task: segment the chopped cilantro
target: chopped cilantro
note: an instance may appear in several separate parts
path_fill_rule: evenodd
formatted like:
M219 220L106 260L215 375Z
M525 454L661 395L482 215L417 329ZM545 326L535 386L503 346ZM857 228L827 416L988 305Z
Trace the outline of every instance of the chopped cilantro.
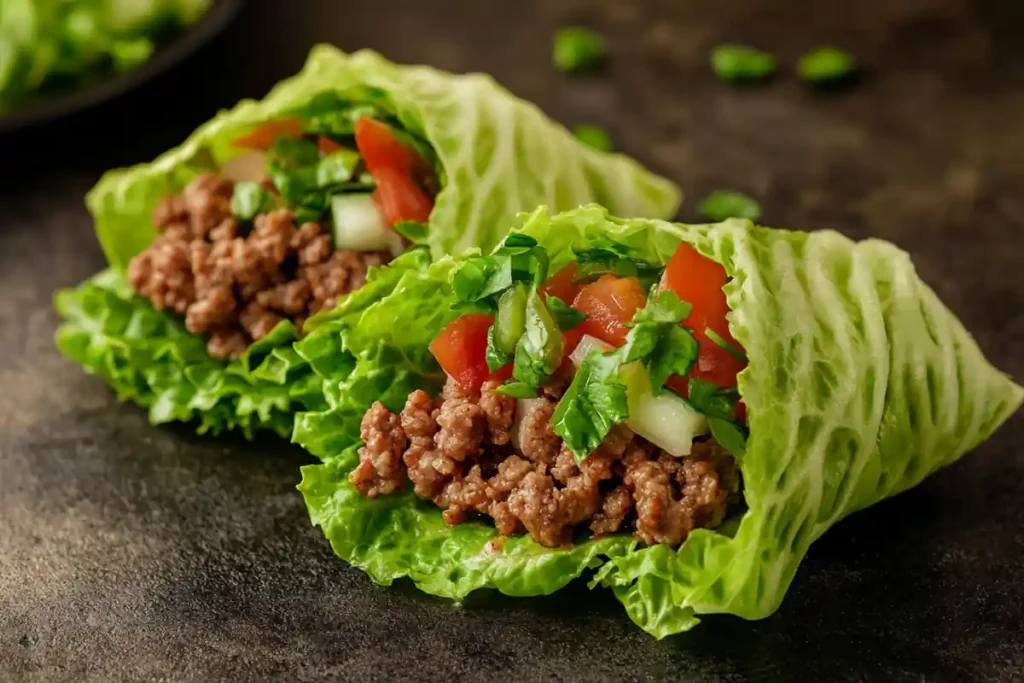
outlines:
M595 280L606 274L610 274L620 277L636 277L644 288L648 289L660 279L664 266L649 264L632 259L627 255L607 248L594 248L576 252L576 261L578 265L578 273L577 280L581 282Z
M595 351L588 354L581 364L573 381L553 414L553 431L564 439L579 461L599 446L614 425L624 421L629 417L626 387L620 375L624 365L639 361L649 368L653 392L661 391L665 381L672 374L688 374L697 357L698 346L691 333L679 324L690 312L691 306L667 290L634 316L633 324L622 347L606 353Z
M712 417L714 418L709 418L708 422L713 438L724 448L739 461L745 455L746 439L743 428L734 422Z
M239 221L248 222L254 220L256 216L269 210L273 202L273 198L267 190L259 183L247 181L239 181L235 185L231 201L231 212Z
M731 344L715 331L710 328L705 328L705 335L717 345L723 348L734 357L741 361L746 362L748 361L747 356L740 350Z
M516 282L532 282L538 285L547 280L548 258L546 250L538 245L534 238L518 233L512 233L506 237L501 246L489 255L469 258L458 264L451 277L451 284L456 297L462 302L476 302L500 293L512 286Z
M558 297L552 295L547 297L546 303L549 309L554 316L558 324L559 328L563 331L571 330L577 327L587 318L587 314L572 308Z
M688 382L688 400L697 410L710 418L714 417L729 421L736 420L735 405L739 398L738 392L734 389L724 388L710 382L694 378L690 378Z
M328 188L348 182L352 179L354 172L360 161L360 155L356 151L349 149L340 149L322 158L317 162L316 171L316 185L320 188Z
M427 224L413 221L401 221L392 226L394 230L414 243L419 243L424 241L427 235L428 228Z

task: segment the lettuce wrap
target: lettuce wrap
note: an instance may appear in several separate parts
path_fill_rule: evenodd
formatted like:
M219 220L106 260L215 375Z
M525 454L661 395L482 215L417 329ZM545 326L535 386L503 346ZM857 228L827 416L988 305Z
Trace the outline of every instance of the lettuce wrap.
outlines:
M369 269L364 287L351 296L355 302L379 298L402 268L420 270L434 258L473 247L489 249L500 240L516 213L544 202L565 210L593 200L626 215L670 216L681 199L677 187L623 156L599 152L583 146L531 104L513 96L483 74L453 75L427 67L394 65L370 50L347 55L330 46L317 46L300 73L276 86L262 101L244 101L201 126L185 143L147 164L109 172L88 195L87 201L109 268L75 289L57 293L56 308L68 321L57 331L57 344L66 355L109 382L121 396L148 408L152 423L197 420L200 433L236 428L248 435L262 428L289 435L295 410L324 408L319 376L291 348L299 333L292 321L284 320L229 363L211 356L206 341L183 326L181 317L157 308L134 291L125 274L135 258L154 245L158 235L151 216L166 195L187 189L212 170L225 169L255 153L239 148L239 139L254 140L264 135L267 126L302 126L287 150L277 148L280 138L261 146L286 172L282 180L272 174L276 189L304 219L328 225L342 212L357 231L365 231L367 212L379 214L368 192L385 190L379 177L357 172L352 164L371 166L370 158L340 146L325 135L346 141L367 111L426 167L437 187L430 193L429 216L416 223L398 209L391 226L415 246L400 256L394 270ZM327 175L338 180L339 195L305 191L305 183L320 184L328 161ZM246 182L248 204L262 206L272 199L254 182ZM297 167L304 152L299 143L312 145L313 166ZM362 204L337 208L334 199L355 196ZM332 368L337 377L348 373L348 360ZM240 215L237 206L239 182L232 198L232 211ZM379 229L380 216L371 219L370 229ZM406 185L419 196L425 192L410 182ZM307 140L320 133L320 147ZM334 241L342 237L336 224Z
M911 487L982 442L1023 403L1024 390L987 362L972 337L915 272L908 255L882 240L855 242L832 231L804 233L758 227L743 219L693 227L654 220L612 218L604 208L589 206L553 215L540 208L509 236L528 235L547 251L552 273L591 249L609 250L640 263L666 264L683 242L726 268L729 330L750 361L737 378L750 429L744 445L734 451L742 473L744 508L715 529L694 529L679 548L642 544L628 534L580 535L570 547L548 548L521 534L495 543L495 526L478 521L447 526L438 508L407 491L374 497L363 496L348 479L360 460L360 420L375 400L396 411L414 389L437 391L445 377L427 346L453 319L480 309L455 293L452 282L469 257L445 258L422 270L393 265L388 295L376 300L351 300L313 321L310 334L295 347L324 381L327 409L298 414L293 439L323 461L303 468L302 492L314 524L320 526L337 554L384 585L406 576L427 593L458 600L483 587L514 596L547 595L588 571L592 586L609 586L637 625L658 638L693 628L700 614L725 613L758 620L776 611L810 543L847 515ZM335 368L341 362L352 364L342 376Z

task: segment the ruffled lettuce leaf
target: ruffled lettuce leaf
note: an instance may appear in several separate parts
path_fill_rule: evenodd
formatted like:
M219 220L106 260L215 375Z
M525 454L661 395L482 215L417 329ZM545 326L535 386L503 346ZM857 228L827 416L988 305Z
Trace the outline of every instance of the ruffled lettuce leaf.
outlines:
M250 439L257 430L267 429L287 438L291 431L294 412L324 406L319 379L291 347L297 335L291 323L280 324L266 337L251 346L241 359L225 364L208 357L205 339L189 333L179 319L153 308L148 301L137 296L118 271L108 268L74 289L59 290L55 298L56 309L68 321L59 328L56 339L60 351L110 383L122 400L130 400L148 409L150 421L156 424L174 421L195 422L199 433L238 430Z
M442 188L422 242L430 248L402 263L425 267L430 256L470 246L490 247L504 235L518 211L546 202L566 209L596 199L630 215L670 215L679 203L679 189L625 157L595 152L577 143L565 129L545 117L534 105L515 98L484 74L456 76L432 68L398 66L367 50L349 56L327 45L314 48L302 72L276 86L262 101L244 101L200 127L184 144L150 163L107 173L86 200L95 220L97 236L110 263L119 272L155 238L150 214L162 196L180 189L197 174L242 152L229 142L259 123L304 109L325 93L367 104L399 120L409 134L428 142L440 168ZM280 390L274 392L276 412L267 410L268 396L261 382L245 383L252 375L243 362L221 363L206 356L199 339L183 340L181 326L170 313L154 313L142 298L110 295L111 289L85 286L77 298L89 297L91 318L114 315L101 310L101 302L138 308L137 315L153 321L146 353L127 351L138 347L139 341L110 328L87 344L84 336L100 328L84 320L65 294L62 308L78 315L60 334L62 348L77 351L69 355L112 382L121 395L149 406L159 395L158 409L150 409L153 420L184 419L217 407L218 416L209 418L211 425L239 426L250 433L266 415L268 428L288 434L288 420L277 413L295 408ZM188 375L201 375L206 387L215 378L232 377L232 388L216 402L196 398ZM298 363L289 347L296 334L286 325L259 343L264 355L271 346ZM351 369L347 357L324 350L321 372L342 377ZM381 296L378 290L388 287L387 276L349 297L348 307L358 307ZM159 385L136 390L138 379L159 375ZM303 388L309 411L319 406L314 390ZM310 321L308 330L324 323ZM118 373L111 364L116 356Z
M549 250L554 271L586 249L609 249L641 262L666 263L682 240L723 264L733 279L726 287L731 332L747 351L751 363L737 378L748 412L750 434L741 464L747 510L717 530L695 530L680 548L639 546L626 534L579 542L570 550L547 549L522 536L498 547L492 544L493 527L480 522L447 528L438 509L408 493L369 499L359 495L346 479L357 460L359 417L377 397L396 410L411 386L438 387L441 379L424 346L448 320L460 314L447 283L454 261L445 258L426 271L404 273L389 296L331 320L318 333L344 337L344 352L356 365L346 378L322 377L331 386L326 410L300 415L294 438L325 461L303 469L302 491L314 523L322 527L337 554L385 584L409 576L424 591L458 600L477 588L494 588L511 595L535 595L553 591L587 570L595 570L591 585L609 586L639 627L659 638L694 627L700 614L728 613L751 619L766 617L778 607L809 544L846 515L911 487L986 439L1024 400L1024 391L987 362L971 336L916 274L907 254L880 240L854 242L834 232L801 233L757 227L742 219L702 227L613 218L601 207L591 206L552 216L538 209L522 228ZM369 326L363 335L341 334L348 325ZM300 354L311 356L308 339L296 345Z

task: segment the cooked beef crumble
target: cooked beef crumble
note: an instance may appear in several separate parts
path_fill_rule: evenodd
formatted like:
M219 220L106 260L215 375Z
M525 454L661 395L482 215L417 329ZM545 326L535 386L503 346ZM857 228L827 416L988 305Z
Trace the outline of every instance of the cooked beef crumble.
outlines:
M299 328L306 318L323 308L332 308L338 297L364 285L368 268L389 261L389 253L334 250L330 235L317 222L296 226L292 211L282 208L257 216L249 233L244 235L236 218L231 213L232 182L209 172L196 177L181 193L164 197L154 210L153 219L159 234L152 244L132 260L128 270L129 280L136 292L150 300L157 309L172 311L184 317L189 332L209 335L208 352L217 359L237 358L255 341L267 335L283 319L292 320Z
M630 528L643 543L680 545L693 529L717 527L724 517L728 503L739 490L739 470L727 452L712 440L695 442L690 457L672 457L621 426L612 432L598 450L580 463L551 429L551 417L560 393L556 387L521 416L516 426L518 451L509 444L516 413L516 400L490 392L498 383L485 383L480 392L463 392L450 380L437 400L422 391L414 392L397 416L378 402L365 414L361 427L360 463L349 479L367 497L393 493L411 480L415 494L440 506L447 524L458 524L475 515L491 516L499 534L507 536L528 531L537 542L552 548L570 543L575 531L585 524L598 536Z

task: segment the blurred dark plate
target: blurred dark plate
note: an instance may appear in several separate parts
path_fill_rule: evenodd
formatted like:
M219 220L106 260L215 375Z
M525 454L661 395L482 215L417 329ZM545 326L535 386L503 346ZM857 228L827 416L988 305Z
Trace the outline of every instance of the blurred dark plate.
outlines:
M111 76L67 93L28 101L6 113L0 113L0 135L54 120L97 105L136 88L184 60L220 33L237 14L245 0L215 0L209 11L197 22L180 33L169 41L159 46L151 58L139 67L128 72Z

